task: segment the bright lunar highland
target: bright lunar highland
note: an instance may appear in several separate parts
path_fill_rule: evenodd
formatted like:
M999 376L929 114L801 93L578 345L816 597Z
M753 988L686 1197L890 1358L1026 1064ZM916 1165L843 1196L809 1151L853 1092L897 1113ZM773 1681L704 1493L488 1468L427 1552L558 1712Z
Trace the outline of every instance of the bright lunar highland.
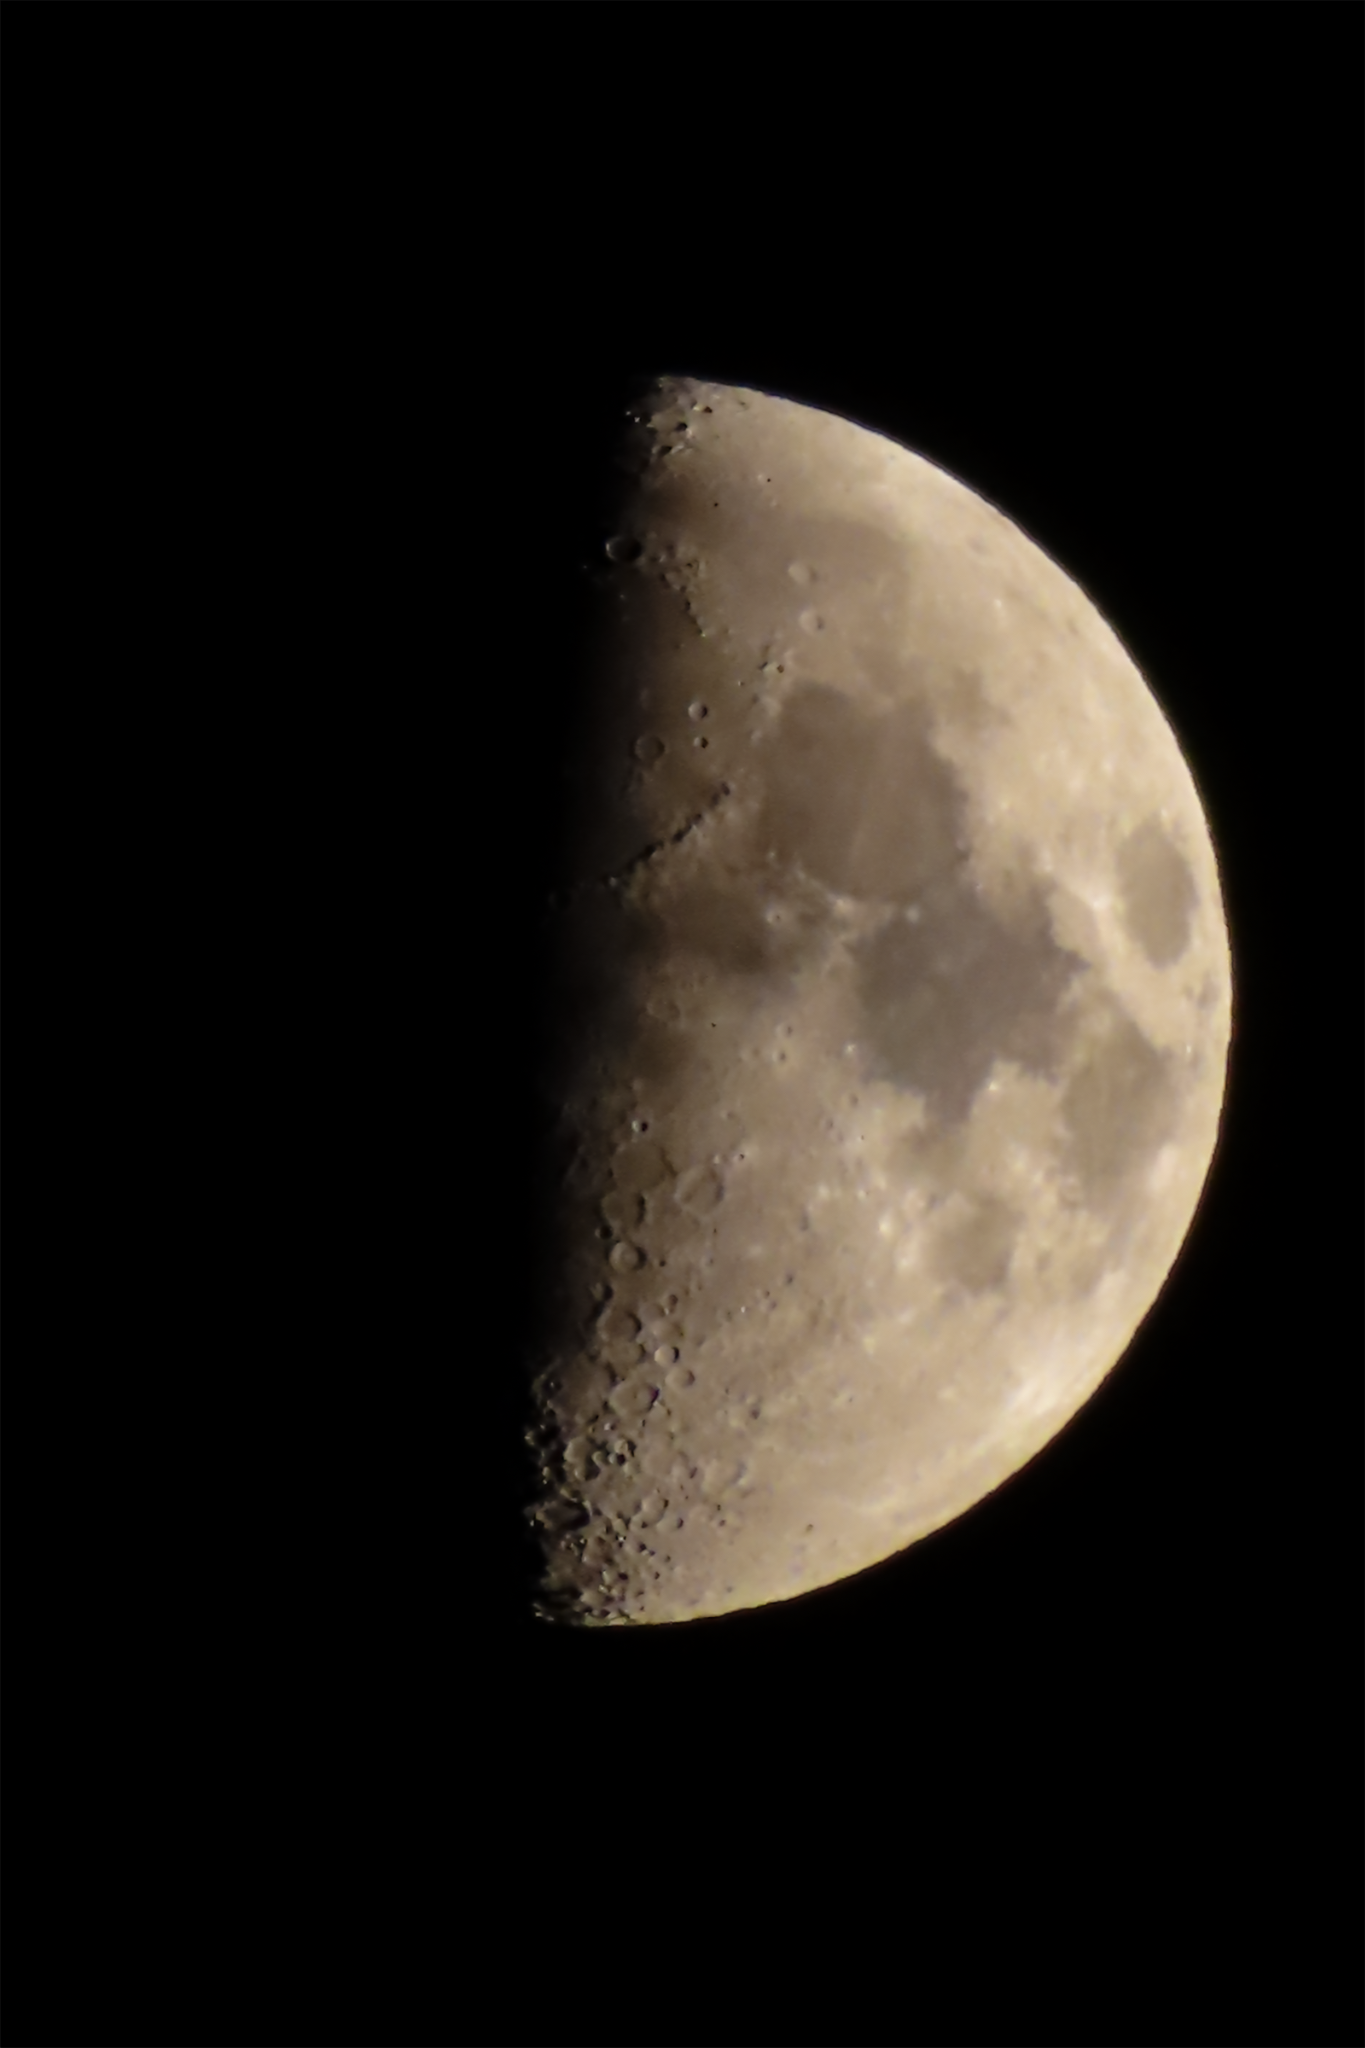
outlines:
M757 391L665 378L623 423L620 508L600 564L590 685L566 771L573 838L552 919L560 1042L544 1077L558 1120L542 1341L534 1359L534 1520L545 1549L540 1613L586 1624L675 1622L783 1600L869 1567L961 1514L1037 1455L1122 1356L1181 1252L1217 1143L1230 1031L1232 969L1217 866L1199 796L1171 728L1133 661L1082 590L999 510L915 453L847 419Z

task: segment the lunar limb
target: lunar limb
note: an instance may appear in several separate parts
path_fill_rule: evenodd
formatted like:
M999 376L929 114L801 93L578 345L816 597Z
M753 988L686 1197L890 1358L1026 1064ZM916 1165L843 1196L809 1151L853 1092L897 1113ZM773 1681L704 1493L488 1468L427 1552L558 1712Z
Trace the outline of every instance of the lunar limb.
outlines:
M1232 970L1216 863L1199 796L1165 716L1115 634L1076 584L998 510L915 453L840 417L751 390L664 378L627 425L620 511L596 572L597 651L570 772L571 855L553 917L560 1038L548 1073L561 1141L549 1231L547 1312L534 1367L535 1522L544 1546L543 1616L588 1624L680 1621L793 1597L875 1564L962 1513L1038 1454L1112 1370L1160 1291L1187 1235L1216 1146L1230 1029Z

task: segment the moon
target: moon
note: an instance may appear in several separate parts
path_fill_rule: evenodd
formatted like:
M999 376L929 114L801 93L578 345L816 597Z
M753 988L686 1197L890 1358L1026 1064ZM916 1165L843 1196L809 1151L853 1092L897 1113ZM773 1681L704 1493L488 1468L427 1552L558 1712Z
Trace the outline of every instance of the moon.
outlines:
M590 684L566 768L566 863L550 914L558 1038L541 1080L556 1118L540 1320L533 1368L531 1517L545 1556L537 1611L547 1620L592 1625L681 1622L796 1597L874 1565L959 1516L1035 1457L1112 1371L1162 1288L1191 1225L1217 1144L1231 1022L1231 959L1215 854L1195 783L1157 699L1083 591L1000 511L919 455L853 421L757 390L665 377L623 421L620 504L596 571Z

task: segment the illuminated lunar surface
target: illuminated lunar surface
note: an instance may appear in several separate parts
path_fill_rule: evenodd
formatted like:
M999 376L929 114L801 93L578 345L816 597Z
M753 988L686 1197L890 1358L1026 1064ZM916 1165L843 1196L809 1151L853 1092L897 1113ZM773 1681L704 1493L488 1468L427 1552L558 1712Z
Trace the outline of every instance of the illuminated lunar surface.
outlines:
M560 1143L545 1253L550 1279L536 1373L534 1520L544 1543L543 1615L588 1624L681 1621L793 1597L872 1565L961 1514L1037 1454L1111 1371L1158 1294L1189 1230L1216 1144L1230 1031L1230 957L1214 852L1193 780L1153 694L1086 595L1000 512L918 455L839 417L750 390L662 379L626 427L621 508L597 578L596 659L568 776L576 838L555 912L557 1057L549 1074Z

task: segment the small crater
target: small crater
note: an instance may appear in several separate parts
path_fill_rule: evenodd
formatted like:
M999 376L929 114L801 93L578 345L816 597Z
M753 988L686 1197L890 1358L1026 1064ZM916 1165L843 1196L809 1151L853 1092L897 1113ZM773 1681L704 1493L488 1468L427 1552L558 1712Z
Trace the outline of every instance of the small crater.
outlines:
M609 538L605 544L605 552L612 562L630 564L640 560L644 552L642 544L632 537L618 535Z
M622 1305L613 1302L598 1319L596 1329L604 1342L627 1342L637 1337L641 1327L638 1317Z
M643 1221L644 1203L641 1193L619 1187L606 1195L601 1202L601 1210L613 1234L623 1238Z
M606 1345L602 1353L603 1361L616 1371L624 1373L630 1371L644 1356L643 1348L640 1344L632 1342L619 1342Z
M656 1399L657 1389L645 1376L631 1379L612 1393L610 1404L613 1410L622 1418L638 1422L648 1415ZM634 1447L632 1443L628 1448L633 1452Z
M618 1188L630 1194L640 1195L659 1185L667 1176L668 1168L663 1152L658 1145L643 1137L625 1147L612 1160L612 1173Z
M609 1255L609 1263L614 1271L623 1274L637 1271L644 1264L644 1254L636 1244L623 1240L614 1244Z

